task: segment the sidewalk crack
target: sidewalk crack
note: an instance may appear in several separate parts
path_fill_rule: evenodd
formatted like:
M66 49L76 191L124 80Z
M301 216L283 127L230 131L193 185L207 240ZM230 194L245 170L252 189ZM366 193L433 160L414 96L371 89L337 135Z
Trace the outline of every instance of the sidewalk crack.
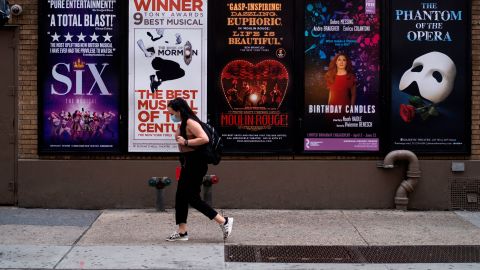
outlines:
M74 242L71 246L70 248L55 265L53 268L53 269L57 269L57 268L61 263L71 252L76 246L79 241L85 236L87 232L91 229L93 225L103 213L103 211L99 211L99 213L96 217L95 219L88 227Z
M360 236L367 246L371 246L370 245L368 242L362 235L358 229L348 217L345 213L344 211L341 211L343 215L351 226L353 227L359 236Z

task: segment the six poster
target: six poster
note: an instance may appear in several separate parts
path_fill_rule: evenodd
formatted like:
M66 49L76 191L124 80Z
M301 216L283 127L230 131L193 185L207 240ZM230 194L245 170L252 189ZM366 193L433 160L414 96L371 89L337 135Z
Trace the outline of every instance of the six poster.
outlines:
M120 5L117 0L103 1L40 1L39 50L39 94L41 103L39 107L40 128L39 135L39 152L120 152L119 116L120 109L120 81L121 71L120 58L122 54L120 47Z

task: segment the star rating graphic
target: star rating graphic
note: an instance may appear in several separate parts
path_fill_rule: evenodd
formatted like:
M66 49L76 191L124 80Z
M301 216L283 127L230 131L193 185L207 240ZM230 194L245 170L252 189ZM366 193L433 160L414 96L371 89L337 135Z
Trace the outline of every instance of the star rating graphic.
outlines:
M104 41L107 42L107 41L111 42L112 35L111 37L107 31L106 35L103 35Z
M55 31L54 35L51 35L52 39L53 39L52 42L56 42L55 41L59 42L59 38L62 36L58 35L57 34Z
M66 39L66 43L68 41L72 42L72 37L74 36L70 35L69 31L66 36L65 34L64 36Z
M87 36L83 35L83 32L81 32L79 36L78 34L77 36L79 43L81 41L85 42L85 37Z
M49 31L47 34L52 38L52 42L61 42L60 38L64 37L66 43L71 42L89 42L85 39L90 36L90 42L102 42L99 38L103 37L103 42L112 42L112 38L113 36L108 33L108 32L103 35L99 34L99 36L95 31L94 33L90 35L86 35L81 32L80 33L75 35L75 33L71 34L70 32L67 32L67 34L58 34L55 31L52 35Z
M90 35L91 39L92 43L93 41L98 42L98 37L99 37L94 31L93 35Z

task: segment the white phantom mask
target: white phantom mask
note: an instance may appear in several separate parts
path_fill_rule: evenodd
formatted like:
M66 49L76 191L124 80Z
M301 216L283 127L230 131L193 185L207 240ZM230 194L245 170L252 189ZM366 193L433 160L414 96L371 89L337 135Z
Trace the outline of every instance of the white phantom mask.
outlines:
M415 59L411 68L404 73L400 81L399 88L402 92L414 82L417 82L419 92L422 97L434 103L438 103L444 100L449 96L453 89L456 72L456 68L455 64L449 56L439 52L434 51L423 55Z

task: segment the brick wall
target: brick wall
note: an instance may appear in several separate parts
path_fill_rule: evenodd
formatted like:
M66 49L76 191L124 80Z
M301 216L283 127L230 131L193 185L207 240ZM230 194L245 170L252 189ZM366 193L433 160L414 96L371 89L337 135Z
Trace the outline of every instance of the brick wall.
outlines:
M22 16L12 18L11 24L19 25L18 60L19 62L18 71L18 154L20 159L34 159L39 158L37 150L37 139L38 127L37 108L38 104L37 99L37 83L36 79L37 67L37 50L38 40L37 33L38 27L37 23L38 13L38 0L10 0L10 4L21 4L24 10ZM480 0L472 0L472 45L473 67L472 90L473 94L472 99L472 156L463 158L470 159L480 159ZM154 156L148 156L128 155L130 156L94 157L101 159L124 159L128 158L143 159L159 158ZM358 157L350 157L346 156L336 157L313 157L302 157L308 159L355 159ZM64 159L77 158L89 158L78 156L73 157L67 156L41 158L60 158ZM437 157L441 159L458 159L458 156L454 157ZM294 157L288 156L283 156L278 159L291 159ZM271 155L265 159L272 159Z
M20 63L18 67L18 154L20 159L29 158L37 158L37 132L38 128L37 105L37 55L38 39L37 35L38 27L37 20L38 16L37 7L37 0L13 0L9 4L20 4L23 8L23 12L21 16L12 16L11 24L19 26L18 37L18 63Z
M471 159L480 159L480 0L473 0L472 3L472 71L473 76L472 80L472 154Z

